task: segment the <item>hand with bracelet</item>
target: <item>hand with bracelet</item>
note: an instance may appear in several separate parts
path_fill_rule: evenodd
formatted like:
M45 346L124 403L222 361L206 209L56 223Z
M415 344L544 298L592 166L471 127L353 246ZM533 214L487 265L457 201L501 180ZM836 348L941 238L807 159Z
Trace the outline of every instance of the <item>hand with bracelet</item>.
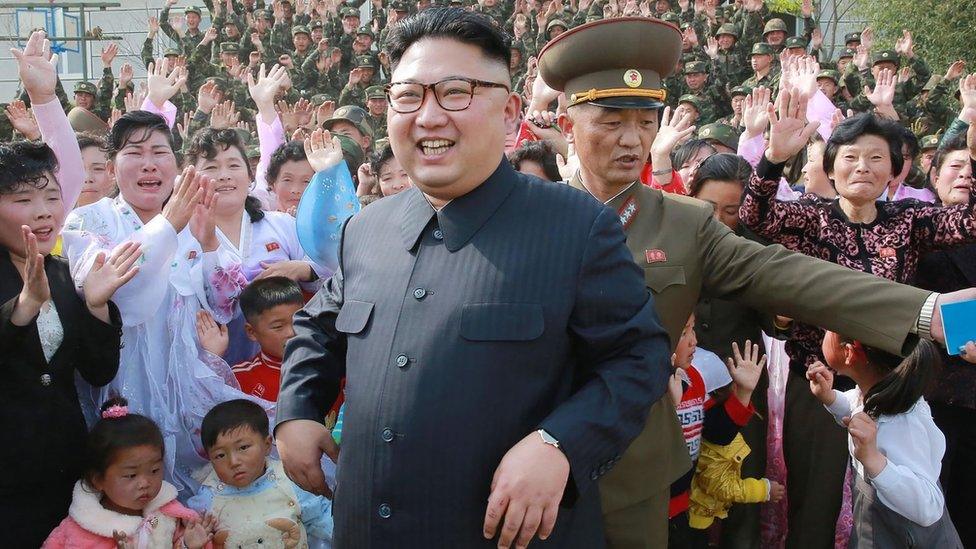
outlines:
M678 145L692 135L696 128L692 123L690 111L674 116L670 107L666 107L662 113L660 127L650 149L650 157L653 170L653 176L656 183L663 187L671 182L673 168L671 162L671 153Z

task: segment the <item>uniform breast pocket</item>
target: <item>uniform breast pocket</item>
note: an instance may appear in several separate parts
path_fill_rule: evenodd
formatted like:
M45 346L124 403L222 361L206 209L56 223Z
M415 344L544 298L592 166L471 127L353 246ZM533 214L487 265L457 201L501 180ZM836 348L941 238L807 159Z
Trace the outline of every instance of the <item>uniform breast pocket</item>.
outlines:
M647 287L651 288L654 294L658 294L672 286L682 286L686 284L685 272L683 267L679 265L669 265L665 266L644 267L645 282Z
M543 334L545 325L542 305L537 304L521 303L470 303L463 305L461 313L460 334L464 339L471 341L528 341L536 339Z
M347 334L357 334L361 333L365 330L373 312L374 304L370 302L347 300L343 304L337 316L335 326L338 331Z

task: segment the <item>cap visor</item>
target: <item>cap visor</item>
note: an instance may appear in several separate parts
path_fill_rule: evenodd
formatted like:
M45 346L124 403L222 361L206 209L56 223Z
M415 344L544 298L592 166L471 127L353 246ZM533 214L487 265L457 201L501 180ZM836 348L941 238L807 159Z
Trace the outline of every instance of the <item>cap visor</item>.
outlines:
M664 106L664 103L656 99L643 97L614 97L612 98L605 98L594 101L590 101L587 103L594 105L607 108L622 109L658 109Z

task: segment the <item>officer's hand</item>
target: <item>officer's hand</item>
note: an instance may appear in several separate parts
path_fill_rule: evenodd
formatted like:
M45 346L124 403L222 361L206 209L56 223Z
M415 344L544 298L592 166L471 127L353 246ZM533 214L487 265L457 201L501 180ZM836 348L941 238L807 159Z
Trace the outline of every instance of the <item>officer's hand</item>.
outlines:
M287 476L302 488L312 493L332 498L332 491L326 483L320 462L323 452L337 462L339 450L330 432L324 425L312 420L297 419L284 422L275 429L276 445Z
M549 538L557 518L559 504L563 496L570 469L568 460L562 450L545 443L537 432L532 432L506 453L494 474L484 524L484 537L491 540L498 534L498 548L509 548L514 542L518 549L525 548L536 535L543 540Z
M976 288L970 288L942 294L938 296L933 313L930 329L930 334L933 340L945 345L945 336L943 322L941 314L941 305L948 303L952 303L976 299Z

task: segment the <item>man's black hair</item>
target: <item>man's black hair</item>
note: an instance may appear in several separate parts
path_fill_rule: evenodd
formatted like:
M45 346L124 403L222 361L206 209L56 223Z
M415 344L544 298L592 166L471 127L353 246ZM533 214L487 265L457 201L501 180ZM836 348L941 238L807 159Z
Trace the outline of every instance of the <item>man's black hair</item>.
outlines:
M254 402L246 399L236 399L221 403L213 407L205 416L201 425L201 442L207 451L214 446L219 436L244 426L251 428L263 438L269 437L269 419L264 409Z
M498 61L508 68L511 60L510 41L504 31L489 17L483 14L455 7L432 7L419 12L405 19L394 26L387 38L386 45L391 61L391 66L395 68L408 48L415 43L426 38L447 38L478 47L487 58Z
M274 307L285 304L295 304L304 305L304 298L298 284L293 280L280 276L275 276L256 280L250 283L241 293L239 301L243 315L248 322L252 322L255 317Z

